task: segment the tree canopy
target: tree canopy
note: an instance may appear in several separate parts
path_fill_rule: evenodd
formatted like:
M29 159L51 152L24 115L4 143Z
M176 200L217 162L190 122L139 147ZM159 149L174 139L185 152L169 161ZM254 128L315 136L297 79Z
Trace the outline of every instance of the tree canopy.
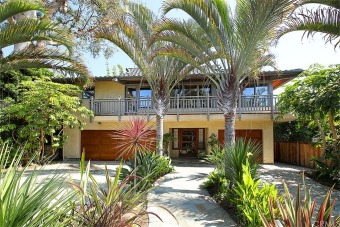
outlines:
M281 114L292 113L296 115L301 121L310 122L314 122L318 127L325 146L325 141L327 134L333 139L334 145L334 150L338 150L337 142L339 138L338 133L340 122L340 65L333 65L326 68L320 65L314 65L305 71L289 85L285 87L285 91L279 95L279 101L278 106Z
M62 133L64 128L72 128L77 127L82 128L86 119L92 116L92 111L81 105L80 98L81 89L77 86L68 84L53 83L51 79L43 75L43 71L35 73L36 77L26 77L27 79L7 87L16 100L12 99L12 102L1 109L0 118L1 123L0 132L11 132L11 136L14 141L19 143L26 141L27 148L32 152L38 152L38 162L43 162L50 159L55 154L55 150L62 147L67 136ZM51 157L45 155L45 146L48 142L51 146ZM23 76L17 71L13 71L15 75L22 78Z

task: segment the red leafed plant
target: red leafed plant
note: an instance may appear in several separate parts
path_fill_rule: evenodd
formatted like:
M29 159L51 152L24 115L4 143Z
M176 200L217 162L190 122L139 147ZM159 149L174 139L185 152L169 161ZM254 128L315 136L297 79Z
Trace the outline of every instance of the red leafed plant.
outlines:
M120 128L114 136L112 137L119 140L118 147L121 151L121 156L125 158L130 157L133 153L134 157L137 152L141 152L149 150L155 150L155 137L154 124L149 122L143 117L133 117L126 121L121 123Z
M280 202L278 198L276 202L270 201L270 205L269 209L271 213L271 220L268 222L263 214L261 213L261 218L264 226L269 227L283 226L292 227L298 226L305 227L336 227L340 226L340 216L335 216L332 221L332 213L336 203L336 198L332 199L331 196L333 189L333 187L328 190L326 194L322 203L321 203L316 216L314 212L316 207L316 199L312 200L311 195L310 188L308 191L306 188L305 183L303 183L304 193L304 199L301 204L300 185L298 185L295 202L291 195L285 182L284 185L285 191L283 197L283 202ZM281 217L275 220L274 210L275 204L279 211Z

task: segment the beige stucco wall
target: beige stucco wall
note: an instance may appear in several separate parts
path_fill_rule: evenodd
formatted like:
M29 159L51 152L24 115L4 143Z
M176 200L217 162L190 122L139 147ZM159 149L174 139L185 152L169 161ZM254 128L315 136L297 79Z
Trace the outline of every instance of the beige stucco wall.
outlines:
M125 96L125 86L117 82L113 81L98 81L96 82L95 83L95 99L102 99L117 98L119 97L124 98Z
M164 133L169 132L173 128L206 128L205 140L207 141L209 136L213 133L218 134L218 130L224 130L224 120L221 115L211 116L209 121L206 115L181 115L178 122L176 115L169 115L165 117L164 129ZM236 120L235 129L260 129L263 133L263 163L274 163L273 140L273 121L269 118L259 120L257 116L254 115L254 119L251 119L250 116L244 116L246 120ZM77 129L68 129L65 131L69 136L68 141L64 148L64 158L80 158L81 148L81 132ZM116 130L120 128L120 124L117 117L100 117L98 116L94 118L93 123L88 122L84 129L85 130ZM170 152L171 157L178 157L178 151L171 151ZM151 122L155 123L155 118L151 116ZM123 121L128 119L128 117L122 117Z

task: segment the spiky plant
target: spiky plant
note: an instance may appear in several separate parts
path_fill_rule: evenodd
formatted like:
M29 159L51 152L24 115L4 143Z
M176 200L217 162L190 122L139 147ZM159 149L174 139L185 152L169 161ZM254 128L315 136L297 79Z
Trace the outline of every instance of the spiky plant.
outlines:
M95 226L106 227L140 226L148 221L147 214L154 214L146 211L146 199L148 190L142 191L136 191L134 187L127 187L128 183L133 180L136 176L126 176L121 182L119 178L122 168L122 164L116 169L115 176L111 177L106 165L105 168L105 181L104 185L98 182L90 172L90 161L85 167L85 155L83 152L80 164L80 180L79 184L72 182L74 189L77 194L79 199L77 203L76 213L77 221L75 225L95 227Z
M42 169L28 170L28 167L20 168L20 163L23 152L20 148L15 153L13 160L9 161L11 148L7 143L0 147L0 227L6 227L10 226L17 227L26 226L24 227L43 226L66 226L69 222L71 218L70 214L72 207L70 205L74 197L74 193L70 192L67 187L62 176L42 177L40 176ZM28 164L33 160L31 159Z

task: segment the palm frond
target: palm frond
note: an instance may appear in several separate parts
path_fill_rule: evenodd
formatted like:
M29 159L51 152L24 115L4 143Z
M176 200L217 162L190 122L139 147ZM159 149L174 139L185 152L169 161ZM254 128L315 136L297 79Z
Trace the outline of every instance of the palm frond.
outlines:
M340 43L340 31L339 27L340 23L340 9L329 7L324 8L319 6L317 9L313 10L313 9L309 10L304 8L292 15L290 19L286 21L283 27L279 30L278 34L278 38L290 32L295 31L305 31L303 37L306 36L307 38L317 33L323 33L325 41L330 43L334 42L335 49Z
M4 72L10 70L14 70L26 68L49 68L73 78L77 78L81 81L86 85L89 85L91 82L90 74L88 71L86 66L80 61L68 55L68 53L58 51L60 50L46 48L42 49L33 48L29 48L23 50L14 52L5 58L0 58L0 72Z
M14 0L8 0L4 2L6 3L1 4L0 7L0 24L7 20L8 19L20 13L21 13L33 10L37 10L42 12L46 12L45 11L42 5L37 1Z
M318 4L320 4L336 8L336 9L340 9L340 1L336 0L301 0L296 3L299 7L300 6L313 3Z
M13 24L5 24L0 27L0 48L2 48L24 42L31 41L29 42L38 41L50 41L54 42L59 45L64 45L72 54L72 47L74 44L71 34L67 30L63 29L56 24L46 20L27 19L23 19Z

